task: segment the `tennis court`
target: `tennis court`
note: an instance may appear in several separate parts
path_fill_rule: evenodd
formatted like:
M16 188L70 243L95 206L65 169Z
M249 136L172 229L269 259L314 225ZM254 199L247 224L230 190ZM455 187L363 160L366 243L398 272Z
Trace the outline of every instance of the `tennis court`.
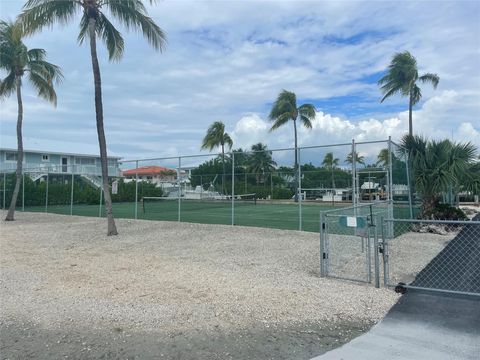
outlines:
M177 199L164 199L163 201L137 202L137 219L168 221L179 221L186 222L210 224L221 224L228 225L232 224L232 204L228 201L180 200L180 207ZM235 225L292 230L299 230L299 204L294 202L257 200L256 202L250 201L236 201L233 213ZM54 213L58 214L86 216L105 216L103 206L96 205L74 204L72 205L57 205L25 207L25 211ZM352 206L346 203L331 204L304 202L301 206L302 230L312 232L319 232L319 215L321 211ZM135 219L135 202L127 203L113 203L114 217ZM407 206L394 205L394 218L403 218L408 217L409 211Z

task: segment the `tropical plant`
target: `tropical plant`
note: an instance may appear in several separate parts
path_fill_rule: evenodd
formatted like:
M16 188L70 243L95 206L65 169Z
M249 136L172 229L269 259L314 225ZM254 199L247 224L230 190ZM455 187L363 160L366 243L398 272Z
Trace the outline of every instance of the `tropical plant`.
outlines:
M273 124L270 130L271 131L275 130L283 126L292 120L294 129L295 168L296 178L298 178L298 146L297 123L298 119L306 128L311 129L312 127L312 122L315 118L316 112L314 105L310 104L303 104L297 107L297 101L295 93L284 90L282 90L278 96L272 107L269 117ZM296 192L295 197L295 201L298 201L298 195Z
M272 152L267 149L267 146L261 143L257 143L251 147L252 153L249 159L249 163L247 171L255 174L256 184L265 183L265 175L274 171L277 164L272 157Z
M448 140L439 141L433 140L429 141L420 136L414 136L406 135L402 140L403 147L407 149L412 164L413 172L413 178L416 189L421 195L422 199L422 209L421 216L424 218L430 216L435 213L435 209L438 204L441 195L448 192L450 189L461 188L462 181L471 169L476 151L475 146L470 143L455 143Z
M5 221L14 221L15 208L22 178L23 146L22 128L23 120L22 79L25 77L30 85L37 91L38 96L52 103L56 106L57 96L54 87L54 82L59 83L63 76L60 68L46 61L46 51L42 49L36 48L29 50L23 42L24 33L21 26L18 22L12 22L0 21L0 69L4 70L7 74L3 80L0 80L0 98L3 99L11 95L16 92L18 107L17 123L16 127L18 148L17 149L16 181L8 212Z
M64 0L60 1L50 0L28 0L20 17L24 30L28 33L33 33L57 23L64 25L70 23L77 13L82 13L80 24L80 31L77 39L80 44L87 40L89 41L95 92L95 104L97 132L100 150L105 206L108 227L106 235L116 235L117 231L113 215L111 197L108 176L107 147L105 138L100 67L97 54L97 37L104 41L109 55L109 60L120 60L124 51L124 40L121 34L107 16L106 9L109 14L128 29L139 30L155 50L162 50L165 44L165 35L162 30L148 15L145 7L141 0ZM156 0L150 0L151 4Z
M218 121L213 123L208 129L206 134L203 140L201 148L210 150L210 151L217 147L221 147L222 166L223 170L222 175L222 191L225 195L226 191L225 186L225 146L231 149L233 145L233 141L228 133L225 132L225 126L223 122Z
M355 163L357 163L365 166L365 160L364 156L359 155L356 151L355 154ZM353 164L353 158L352 156L353 152L350 152L347 156L345 162L351 165Z
M377 166L381 165L382 167L386 167L388 166L390 161L389 150L386 148L383 149L382 148L377 156L377 161L375 165Z
M323 161L322 162L322 166L323 166L327 169L333 169L339 166L339 160L338 158L334 158L333 153L334 152L328 152L324 157Z
M410 52L405 51L403 52L394 54L386 74L377 82L380 86L383 94L382 102L388 98L397 94L409 97L409 135L413 135L413 129L412 116L413 106L421 100L422 96L421 90L417 83L431 83L435 90L440 80L438 74L426 73L419 77L416 58Z

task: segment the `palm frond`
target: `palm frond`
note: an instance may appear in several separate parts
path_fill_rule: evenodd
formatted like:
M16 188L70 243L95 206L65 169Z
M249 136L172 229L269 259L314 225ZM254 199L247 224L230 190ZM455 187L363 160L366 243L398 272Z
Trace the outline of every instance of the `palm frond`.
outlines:
M40 49L36 48L35 49L31 49L27 52L29 60L32 61L42 61L45 59L46 55L46 51L44 49Z
M10 96L16 89L16 77L14 72L10 72L4 79L0 81L0 99L4 99Z
M434 89L436 89L438 85L440 79L438 75L437 74L427 73L418 78L419 81L423 83L431 83Z
M140 0L124 0L120 1L116 0L105 0L104 5L109 9L113 16L117 19L128 29L136 30L142 32L144 36L153 48L160 51L163 51L166 41L166 36L164 32L147 14L147 12L143 4Z
M100 13L97 22L97 31L103 40L107 48L109 55L109 60L118 60L122 57L124 50L124 42L123 38L121 34L114 26L104 15L103 13Z
M19 18L23 31L27 34L32 34L40 30L46 26L51 26L56 23L63 25L68 24L74 17L81 8L81 2L74 0L29 0L23 7L23 11L20 15Z
M39 96L52 103L56 106L57 102L57 98L56 93L50 80L43 77L40 73L36 72L29 72L28 78L31 84L37 91Z
M276 117L272 126L269 131L272 131L277 129L281 127L287 123L291 118L291 113L287 112Z

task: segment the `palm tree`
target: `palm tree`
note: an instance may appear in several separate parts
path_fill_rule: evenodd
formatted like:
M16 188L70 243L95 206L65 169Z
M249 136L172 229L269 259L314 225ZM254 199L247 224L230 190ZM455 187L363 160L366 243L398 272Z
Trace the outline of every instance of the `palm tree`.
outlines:
M473 161L475 157L476 149L474 145L470 143L454 143L449 140L437 141L428 141L420 136L414 136L406 135L402 140L402 144L407 150L412 163L414 181L417 191L422 195L422 210L421 215L424 219L432 214L439 201L439 196L453 188L458 189L462 187L462 182L472 169Z
M248 171L255 174L257 186L261 182L265 183L265 174L273 172L275 170L276 162L272 158L272 152L267 149L267 145L260 143L251 146L252 153L249 159Z
M386 148L383 149L382 148L377 157L377 159L376 166L380 165L383 167L387 167L389 164L389 150ZM393 158L393 153L392 156Z
M272 107L269 117L273 124L270 131L276 130L286 124L291 120L293 121L294 135L295 163L294 167L295 171L296 182L298 182L298 152L297 129L297 120L299 119L301 123L308 129L312 129L312 120L315 118L316 112L314 105L310 104L303 104L297 107L297 101L295 93L284 90L283 89L278 96ZM295 201L298 201L298 191L295 194Z
M322 166L323 166L327 169L331 170L332 184L332 203L334 202L334 198L333 189L335 189L334 170L339 164L339 158L334 158L333 152L327 152L322 162Z
M339 160L338 158L334 158L333 153L334 152L327 152L325 156L323 161L322 162L322 166L323 166L328 169L332 169L336 168L339 164Z
M17 152L16 181L8 212L5 221L14 221L15 208L22 178L23 146L22 129L23 117L22 80L25 74L27 80L35 89L40 97L52 103L56 106L57 98L53 83L55 82L59 83L63 76L59 67L50 63L45 60L46 56L45 50L37 48L28 50L22 40L24 35L22 28L18 22L8 22L0 20L0 68L6 71L7 75L4 79L0 81L0 98L5 98L16 92L18 106L17 127L16 126L18 148Z
M221 146L222 156L222 165L223 169L222 180L222 193L225 194L225 144L230 150L233 145L233 141L228 133L225 132L225 126L223 122L218 121L213 123L208 129L206 134L203 140L201 148L210 150L210 151L219 146Z
M381 100L381 102L394 95L398 94L409 97L409 135L413 135L412 114L413 106L419 102L422 96L420 87L418 86L418 82L425 83L431 83L435 90L440 80L438 74L426 73L420 76L419 76L415 57L406 51L394 55L388 68L387 74L382 77L377 83L381 86L381 90L384 96Z
M120 23L128 29L139 30L155 50L162 50L165 44L165 35L161 29L149 16L141 0L63 0L59 1L51 0L28 0L20 17L26 32L33 33L56 23L65 24L70 23L77 13L82 13L80 24L80 31L77 39L80 44L88 39L90 46L95 94L96 125L100 151L105 205L108 226L107 235L116 235L117 231L113 215L108 175L107 149L104 128L101 77L96 45L97 37L101 38L107 47L110 60L118 60L122 57L124 50L124 41L121 34L110 21L106 14L105 10ZM156 0L150 0L151 4Z
M360 156L356 151L355 153L355 162L357 163L365 166L365 161L364 156ZM353 163L352 152L348 154L346 159L345 162L352 165Z

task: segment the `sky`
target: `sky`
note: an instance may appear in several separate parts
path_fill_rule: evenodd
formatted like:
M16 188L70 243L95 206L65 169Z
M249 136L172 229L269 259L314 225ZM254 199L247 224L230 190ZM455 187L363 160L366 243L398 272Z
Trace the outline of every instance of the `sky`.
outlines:
M435 91L429 84L422 85L423 100L413 109L414 132L431 138L470 141L480 148L480 2L476 1L225 1L165 1L148 7L149 14L166 33L168 41L164 53L154 51L140 34L117 26L125 36L125 53L120 62L109 62L103 44L99 42L99 55L102 77L105 127L109 152L127 159L162 157L206 153L199 148L207 128L213 121L223 121L234 142L234 148L249 148L253 143L263 142L271 149L292 147L294 142L292 125L271 132L268 116L273 102L282 89L296 92L298 103L315 104L317 114L311 130L299 128L299 146L308 146L388 139L399 140L408 130L408 99L400 97L391 98L382 103L377 81L384 73L394 53L408 50L416 57L420 72L438 73L441 82ZM29 48L38 47L47 49L49 61L62 67L66 79L57 87L58 107L37 98L35 92L26 84L24 91L24 136L28 139L41 139L42 143L66 142L71 144L97 146L93 96L93 79L88 44L79 45L76 41L79 17L70 26L56 26L24 40ZM17 106L15 96L1 102L0 129L3 138L15 136ZM15 19L24 1L0 0L1 19ZM378 149L363 147L359 153L371 158Z

